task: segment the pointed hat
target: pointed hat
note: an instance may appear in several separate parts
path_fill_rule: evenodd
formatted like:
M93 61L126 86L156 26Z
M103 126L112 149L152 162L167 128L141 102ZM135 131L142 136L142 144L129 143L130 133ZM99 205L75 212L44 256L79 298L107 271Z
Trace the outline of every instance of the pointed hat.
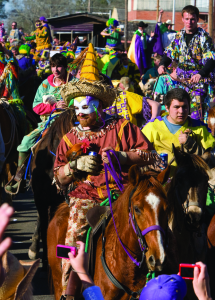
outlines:
M70 106L72 102L71 100L77 97L84 96L91 96L102 101L103 105L103 108L110 106L114 101L116 97L116 93L115 89L104 83L100 78L99 71L96 59L96 53L92 44L90 42L86 56L83 63L80 76L80 80L74 82L73 80L62 86L61 91L61 95L67 105Z

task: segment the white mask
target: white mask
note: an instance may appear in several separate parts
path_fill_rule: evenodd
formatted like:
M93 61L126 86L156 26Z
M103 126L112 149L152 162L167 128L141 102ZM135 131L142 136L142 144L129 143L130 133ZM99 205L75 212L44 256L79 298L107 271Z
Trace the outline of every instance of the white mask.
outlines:
M81 113L85 114L89 114L95 112L95 110L94 105L97 109L99 105L99 100L95 99L88 101L87 101L86 97L79 97L74 99L74 104L73 104L75 108L76 114L77 115L79 115Z

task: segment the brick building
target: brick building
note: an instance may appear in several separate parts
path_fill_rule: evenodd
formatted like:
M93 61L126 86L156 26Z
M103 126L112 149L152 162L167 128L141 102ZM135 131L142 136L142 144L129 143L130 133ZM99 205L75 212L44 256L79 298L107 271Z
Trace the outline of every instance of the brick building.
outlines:
M137 22L141 20L151 25L156 23L156 18L157 0L128 0L128 20L130 21ZM206 30L208 29L208 12L209 0L196 0L196 5L200 11L199 26ZM183 28L182 18L181 15L181 11L185 5L193 5L195 0L175 0L175 30L179 30ZM163 22L168 19L172 20L172 12L173 0L159 0L159 10L163 9L164 11L162 19ZM215 17L214 20L214 24L213 28L215 28ZM215 9L215 4L214 7Z

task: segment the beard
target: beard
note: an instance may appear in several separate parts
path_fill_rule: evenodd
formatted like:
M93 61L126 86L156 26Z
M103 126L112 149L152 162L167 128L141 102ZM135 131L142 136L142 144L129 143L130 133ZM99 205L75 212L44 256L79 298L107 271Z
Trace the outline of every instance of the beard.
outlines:
M96 115L95 117L93 112L93 117L91 114L82 116L79 116L78 114L77 119L80 123L80 125L83 127L81 128L86 127L90 127L94 125L95 125L96 121Z

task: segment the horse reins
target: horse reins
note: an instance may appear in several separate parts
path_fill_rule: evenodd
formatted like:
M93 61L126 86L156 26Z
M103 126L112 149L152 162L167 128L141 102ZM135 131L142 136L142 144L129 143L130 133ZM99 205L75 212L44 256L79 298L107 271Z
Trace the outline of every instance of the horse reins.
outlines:
M110 192L108 180L108 171L115 181L120 191L123 192L124 188L122 182L121 172L121 168L120 163L116 154L113 150L109 150L106 152L110 165L104 163L105 170L105 174L107 190L112 218L117 237L124 250L133 263L141 269L147 249L147 245L145 239L145 235L150 232L156 230L160 230L165 236L165 231L161 226L157 225L153 225L148 227L142 232L137 224L134 214L131 213L131 200L133 196L137 189L137 186L132 190L129 196L129 222L131 222L133 228L138 238L138 240L142 254L141 262L138 262L129 252L124 245L119 236L114 217L112 205ZM132 291L117 280L111 272L108 267L105 258L105 236L106 218L104 218L102 229L102 251L101 258L102 264L106 274L113 284L118 288L123 290L132 297L131 299L135 300L141 293L142 289L137 292ZM118 176L115 170L111 159L110 152L114 155L117 161L119 168L119 174Z

